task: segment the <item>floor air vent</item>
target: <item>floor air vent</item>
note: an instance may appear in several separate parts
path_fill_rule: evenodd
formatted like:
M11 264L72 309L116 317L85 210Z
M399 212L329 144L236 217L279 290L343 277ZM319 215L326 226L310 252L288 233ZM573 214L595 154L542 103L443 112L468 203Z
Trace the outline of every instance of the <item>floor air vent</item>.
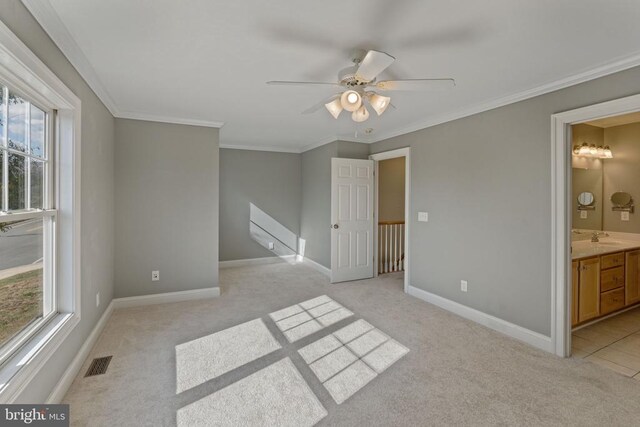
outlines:
M112 358L112 356L105 356L107 357L102 357L94 359L91 364L85 375L87 377L106 373L107 369Z

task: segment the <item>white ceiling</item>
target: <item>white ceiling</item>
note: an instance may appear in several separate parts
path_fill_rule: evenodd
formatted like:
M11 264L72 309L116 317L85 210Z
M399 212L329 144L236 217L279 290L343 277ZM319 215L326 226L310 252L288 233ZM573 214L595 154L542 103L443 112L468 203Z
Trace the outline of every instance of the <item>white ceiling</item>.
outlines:
M636 0L467 0L322 0L253 0L231 1L191 0L22 0L83 75L115 116L210 125L224 124L221 130L221 145L299 151L337 138L370 142L406 132L640 64L640 2ZM330 87L286 87L265 85L267 80L336 80L338 70L350 65L350 52L355 48L383 50L397 59L381 78L455 78L458 86L450 92L418 93L393 93L392 102L398 107L357 126L345 113L336 121L323 109L311 115L300 115L302 111L336 91ZM365 128L374 128L372 136L363 138Z

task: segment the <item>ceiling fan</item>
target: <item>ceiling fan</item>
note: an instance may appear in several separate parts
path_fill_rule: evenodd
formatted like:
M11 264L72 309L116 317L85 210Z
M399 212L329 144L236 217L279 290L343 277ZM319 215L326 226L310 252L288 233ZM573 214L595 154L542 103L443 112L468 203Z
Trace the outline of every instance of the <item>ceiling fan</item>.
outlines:
M300 86L312 86L323 85L340 87L341 91L302 112L309 115L324 106L336 120L343 110L350 112L353 122L365 122L369 117L369 112L364 103L369 104L378 115L382 115L391 103L391 98L380 94L375 91L416 91L446 89L455 86L455 80L451 78L391 80L377 81L376 77L394 62L395 58L386 53L374 50L369 50L363 55L363 51L357 52L352 60L355 65L344 69L338 72L338 82L270 81L266 84L273 85Z

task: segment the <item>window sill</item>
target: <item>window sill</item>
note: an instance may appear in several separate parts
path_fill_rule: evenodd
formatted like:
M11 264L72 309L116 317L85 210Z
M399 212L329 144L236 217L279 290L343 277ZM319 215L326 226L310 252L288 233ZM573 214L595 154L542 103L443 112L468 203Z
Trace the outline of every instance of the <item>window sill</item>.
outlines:
M39 372L42 367L53 354L80 321L80 316L76 313L63 313L56 316L41 330L0 369L0 403L12 403Z

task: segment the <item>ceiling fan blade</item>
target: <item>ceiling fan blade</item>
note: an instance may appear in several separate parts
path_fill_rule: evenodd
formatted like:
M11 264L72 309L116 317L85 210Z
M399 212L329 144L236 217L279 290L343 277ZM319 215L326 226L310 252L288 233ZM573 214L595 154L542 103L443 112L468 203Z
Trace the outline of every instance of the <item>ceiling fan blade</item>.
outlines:
M314 113L323 107L328 103L332 101L340 96L340 94L335 94L330 97L323 100L303 111L302 112L301 114L305 115Z
M394 80L382 81L375 84L374 87L381 90L411 91L432 90L442 90L451 88L455 86L455 80L450 78L445 78L441 79L416 79Z
M373 50L369 50L361 62L355 74L356 78L361 81L371 81L375 79L378 74L379 74L392 64L395 60L395 58L383 52Z
M297 86L316 86L323 85L336 86L340 86L340 83L330 82L315 82L293 81L269 81L265 84L272 85Z

